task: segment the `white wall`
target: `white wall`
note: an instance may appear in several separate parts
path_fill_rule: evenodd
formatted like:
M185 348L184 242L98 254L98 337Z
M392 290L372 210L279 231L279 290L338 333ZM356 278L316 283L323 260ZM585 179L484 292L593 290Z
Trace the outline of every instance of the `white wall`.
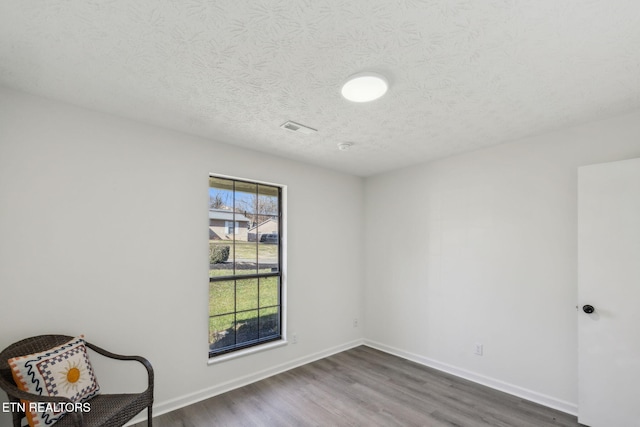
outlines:
M366 226L365 337L372 345L570 412L575 412L577 397L577 279L576 275L577 166L640 156L640 112L456 156L367 179L365 185ZM474 356L475 343L484 344L484 356Z
M154 127L0 88L0 345L0 349L21 338L44 333L85 334L88 340L118 353L145 355L152 361L156 372L156 401L160 412L312 358L362 342L362 328L352 328L353 317L362 317L363 226L363 206L363 179ZM210 172L287 185L288 197L288 328L299 336L297 343L222 363L207 366L208 260L208 176ZM108 365L98 380L107 385L133 386L133 378L115 375ZM332 226L320 234L310 226L318 218ZM0 425L8 425L10 419L4 413Z
M576 167L640 156L640 112L462 155L366 179L362 179L82 109L0 88L0 299L0 349L22 337L43 333L85 334L88 339L117 352L146 355L156 367L156 406L161 412L362 341L362 328L352 329L353 316L364 317L365 335L369 344L572 412L576 401ZM212 172L288 185L289 331L298 333L299 343L207 367L207 175ZM111 365L104 365L102 379L106 387L139 385L139 377L114 377ZM336 227L335 235L314 231L307 226L318 215ZM484 357L472 355L475 343L484 343ZM0 426L9 425L7 414L0 414ZM341 206L341 210L321 210L321 206Z

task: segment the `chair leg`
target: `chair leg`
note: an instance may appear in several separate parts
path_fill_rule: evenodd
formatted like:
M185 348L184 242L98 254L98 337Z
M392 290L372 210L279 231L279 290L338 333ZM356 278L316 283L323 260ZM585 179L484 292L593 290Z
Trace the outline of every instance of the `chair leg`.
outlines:
M148 424L147 422L148 427L152 427L152 405L149 405L148 410Z
M25 418L25 422L26 421L26 417L27 416L23 417L23 415L16 411L12 413L14 427L21 427L22 425L22 419Z

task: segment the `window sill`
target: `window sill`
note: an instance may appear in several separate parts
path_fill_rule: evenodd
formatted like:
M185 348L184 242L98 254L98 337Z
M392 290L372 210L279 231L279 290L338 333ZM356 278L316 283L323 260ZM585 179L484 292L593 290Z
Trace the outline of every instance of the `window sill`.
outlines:
M230 360L235 359L256 353L287 345L289 341L283 340L276 341L256 346L226 354L225 354L211 358L209 358L207 364L211 365Z

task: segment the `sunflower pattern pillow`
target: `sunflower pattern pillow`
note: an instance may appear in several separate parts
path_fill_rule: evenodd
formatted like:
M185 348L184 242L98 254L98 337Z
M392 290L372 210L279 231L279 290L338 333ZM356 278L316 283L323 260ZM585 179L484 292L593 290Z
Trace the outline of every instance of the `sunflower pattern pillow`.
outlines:
M11 368L13 377L19 389L43 396L53 396L68 397L74 402L83 402L98 394L100 390L88 357L84 339L80 336L62 345L43 352L13 358L8 361ZM28 421L31 427L49 426L65 415L64 405L44 405L39 402L24 402Z

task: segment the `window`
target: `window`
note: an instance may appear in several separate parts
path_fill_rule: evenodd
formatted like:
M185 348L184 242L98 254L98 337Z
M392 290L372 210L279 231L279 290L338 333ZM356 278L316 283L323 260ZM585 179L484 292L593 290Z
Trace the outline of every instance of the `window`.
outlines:
M226 234L237 234L238 232L239 223L236 221L237 222L231 221L227 221L225 222L226 226ZM235 227L234 225L235 223Z
M210 279L209 284L209 358L246 348L281 339L282 309L282 273L281 216L282 192L280 187L265 184L213 176L209 177L210 218L224 218L224 222L210 221L209 230Z

